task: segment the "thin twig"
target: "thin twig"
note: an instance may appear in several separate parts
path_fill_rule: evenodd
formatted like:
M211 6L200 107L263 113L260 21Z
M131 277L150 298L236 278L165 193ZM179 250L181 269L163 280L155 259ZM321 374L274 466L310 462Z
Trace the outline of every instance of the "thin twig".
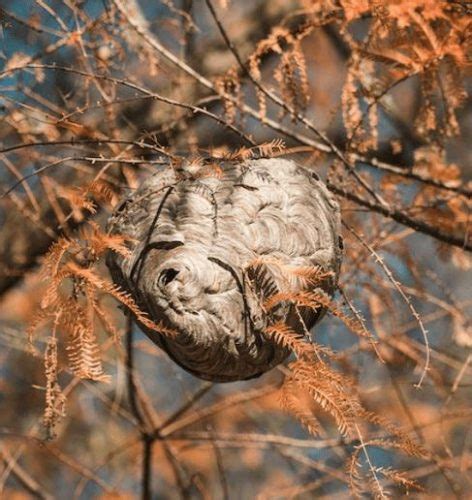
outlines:
M200 114L209 117L221 125L227 128L239 136L251 146L256 145L250 137L233 125L227 121L204 108L166 97L151 91L131 81L112 77L108 75L92 73L65 66L61 66L52 64L32 64L11 69L10 72L26 70L27 69L44 69L76 74L89 78L103 80L135 90L156 100L173 106L189 110L196 114Z
M313 132L346 167L360 185L383 207L388 208L388 204L367 182L355 169L355 165L350 162L341 151L328 137L325 133L321 131L309 120L294 109L270 90L265 87L259 80L255 78L247 68L234 45L231 41L218 17L211 0L205 0L206 3L225 42L229 49L236 59L243 72L260 91L274 103L295 118Z
M417 388L420 388L425 377L429 369L430 361L430 351L428 335L421 318L418 312L417 312L410 299L404 292L400 282L396 280L392 272L381 257L369 243L351 227L343 221L343 224L354 236L374 257L376 261L381 267L388 278L407 305L418 324L423 337L424 342L426 349L426 357L423 369L419 381L416 385Z
M6 469L11 471L13 475L24 487L29 493L42 500L52 500L54 497L47 492L43 486L24 469L6 449L4 446L0 450L0 456L5 465Z
M426 234L438 240L468 251L472 251L472 241L468 242L467 236L457 236L452 234L446 233L441 230L422 221L411 217L400 211L392 209L388 210L383 207L362 198L345 189L339 187L328 181L328 189L334 193L344 197L345 198L384 216L392 219L401 224L412 228L421 233Z
M139 425L141 430L142 452L141 489L142 500L150 500L152 488L152 451L153 439L147 429L148 423L138 401L134 371L133 332L133 320L129 312L127 317L126 338L126 361L127 377L128 393L131 410Z

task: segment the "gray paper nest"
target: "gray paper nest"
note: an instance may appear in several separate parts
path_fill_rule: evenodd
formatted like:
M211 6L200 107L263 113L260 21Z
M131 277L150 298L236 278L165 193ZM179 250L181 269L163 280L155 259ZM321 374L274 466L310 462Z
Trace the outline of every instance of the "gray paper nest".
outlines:
M339 208L323 183L307 170L294 162L282 159L260 159L235 162L190 161L178 168L169 166L148 178L136 191L119 205L109 222L109 231L133 238L131 258L125 259L117 254L110 254L107 262L115 282L132 294L142 310L155 322L162 322L179 333L171 339L141 325L146 334L184 369L203 379L222 382L255 378L281 362L290 354L288 350L276 344L264 331L268 325L281 320L303 335L318 321L324 311L298 308L286 301L266 312L261 303L273 293L309 289L311 283L286 270L295 266L313 266L332 273L330 278L311 286L332 295L336 286L341 261Z

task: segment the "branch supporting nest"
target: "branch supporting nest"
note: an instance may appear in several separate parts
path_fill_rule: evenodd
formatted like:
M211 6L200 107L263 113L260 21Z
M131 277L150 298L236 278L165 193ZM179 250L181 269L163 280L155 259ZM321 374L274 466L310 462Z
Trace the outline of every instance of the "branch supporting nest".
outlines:
M110 253L107 262L115 282L131 294L152 320L176 332L174 336L160 334L141 325L146 334L183 368L201 378L221 382L257 377L283 361L289 354L289 350L277 344L267 332L270 325L282 321L303 336L319 319L325 310L296 307L289 299L272 305L270 298L282 293L288 297L304 290L319 291L332 295L337 284L341 258L339 207L323 183L307 170L292 161L281 159L265 159L238 161L199 160L168 166L149 178L130 196L119 205L109 222L109 231L132 238L130 257Z

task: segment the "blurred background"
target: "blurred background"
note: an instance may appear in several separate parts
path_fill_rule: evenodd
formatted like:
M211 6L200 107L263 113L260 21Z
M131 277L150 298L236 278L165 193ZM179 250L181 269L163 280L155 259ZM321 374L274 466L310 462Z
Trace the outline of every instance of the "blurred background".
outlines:
M149 2L142 0L0 0L0 343L0 493L5 498L293 498L406 495L465 499L472 486L472 373L470 179L472 120L470 90L472 19L468 2L437 1L289 0L166 0ZM333 420L300 391L297 397L320 421L322 431L315 437L280 402L280 388L287 372L284 366L247 383L213 384L200 381L179 368L128 321L117 301L101 289L96 296L99 312L90 321L94 353L101 363L100 376L85 376L72 368L67 356L74 338L54 323L54 306L46 311L42 304L53 293L77 299L76 282L58 271L69 249L62 254L50 246L56 242L75 241L74 258L92 245L118 200L170 159L196 155L221 157L238 151L242 154L285 155L313 170L330 185L342 207L345 254L336 305L377 340L375 350L368 338L352 334L340 319L329 313L312 333L315 341L336 351L335 367L349 378L366 409L386 417L426 450L419 458L395 443L393 428L363 421L364 448L359 436L341 436ZM108 280L107 268L98 254L93 271ZM140 396L137 412L130 391ZM134 378L129 374L131 355Z

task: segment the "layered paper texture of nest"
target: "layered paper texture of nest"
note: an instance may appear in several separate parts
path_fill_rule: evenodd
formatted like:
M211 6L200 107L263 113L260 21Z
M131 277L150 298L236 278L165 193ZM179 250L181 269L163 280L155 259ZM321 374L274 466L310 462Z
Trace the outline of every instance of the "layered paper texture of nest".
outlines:
M119 205L109 222L109 231L132 238L130 259L111 253L108 262L114 281L131 294L152 320L163 323L177 332L174 337L164 336L141 325L148 336L186 370L204 379L223 382L256 377L280 363L288 356L289 351L275 343L266 332L269 325L282 321L305 336L324 312L322 307L315 310L297 307L287 298L268 308L268 300L277 294L316 290L331 296L336 286L341 261L340 224L339 208L322 182L312 173L292 161L281 159L261 159L241 161L190 161L176 168L170 165L146 179L141 186ZM326 276L320 280L307 279L310 269Z

